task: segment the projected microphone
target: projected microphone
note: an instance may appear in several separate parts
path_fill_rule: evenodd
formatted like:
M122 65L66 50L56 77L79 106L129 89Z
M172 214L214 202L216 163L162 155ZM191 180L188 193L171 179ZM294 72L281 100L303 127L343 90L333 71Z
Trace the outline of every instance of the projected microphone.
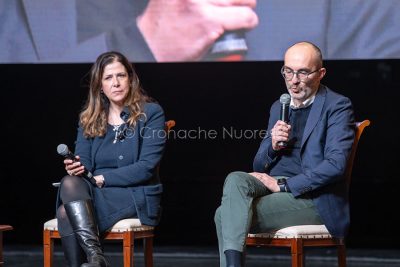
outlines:
M280 120L284 121L284 122L288 123L289 119L289 106L291 98L289 94L282 94L280 98L281 107L280 114ZM283 141L279 141L281 142L278 142L278 146L284 148L287 146L287 143Z
M63 144L59 144L57 147L57 153L62 156L63 156L68 159L70 159L74 161L76 161L75 155L68 149L67 145ZM92 173L85 168L83 174L81 175L91 183L96 186L97 186L96 181L93 176Z
M220 37L217 40L214 44L211 49L211 57L219 61L238 61L242 60L244 56L248 49L245 37L245 31L240 30L238 31L232 31L226 32Z

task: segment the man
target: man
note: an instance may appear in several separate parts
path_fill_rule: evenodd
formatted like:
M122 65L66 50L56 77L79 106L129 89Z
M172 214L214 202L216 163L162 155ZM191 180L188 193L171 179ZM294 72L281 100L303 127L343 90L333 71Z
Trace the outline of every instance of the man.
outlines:
M281 71L291 98L289 113L289 123L279 120L281 104L277 101L271 106L267 135L262 142L254 160L252 173L234 172L228 175L225 181L221 205L216 211L215 220L219 243L221 267L241 266L243 259L242 253L245 245L245 239L250 229L255 232L263 232L299 224L325 224L332 236L345 237L349 224L348 191L343 175L354 138L354 117L351 101L347 98L334 92L320 83L326 72L323 63L320 49L312 43L301 42L293 45L285 52L284 65ZM288 146L282 147L279 142L285 142Z

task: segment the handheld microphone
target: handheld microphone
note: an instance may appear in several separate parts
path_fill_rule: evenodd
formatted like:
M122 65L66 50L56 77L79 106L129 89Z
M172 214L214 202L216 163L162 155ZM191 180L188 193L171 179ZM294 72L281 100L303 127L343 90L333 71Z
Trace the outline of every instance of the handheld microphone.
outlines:
M76 161L75 155L69 150L67 145L63 144L59 144L57 147L57 153L62 156L71 160ZM96 181L94 178L92 173L85 168L83 173L82 176L83 177L89 181L91 183L96 186L97 186Z
M280 120L281 120L287 123L289 122L289 107L291 98L290 95L285 93L286 94L282 94L280 98L281 107L280 114ZM278 146L284 148L287 146L287 142L281 141L279 143L278 141Z
M232 31L226 32L220 37L217 40L212 47L210 53L211 57L219 61L238 61L242 60L244 55L248 50L248 49L245 37L245 33L242 29L238 31Z

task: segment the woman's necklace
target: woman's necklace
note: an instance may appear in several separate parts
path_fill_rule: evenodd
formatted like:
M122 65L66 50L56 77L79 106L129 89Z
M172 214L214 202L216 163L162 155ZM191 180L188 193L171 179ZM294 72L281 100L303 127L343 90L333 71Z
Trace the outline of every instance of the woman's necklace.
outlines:
M115 136L113 142L114 145L117 141L122 141L124 138L124 127L121 127L124 123L122 119L120 117L120 112L111 112L111 109L108 118L109 123L113 126L113 131L115 132Z
M122 124L118 124L120 125L111 125L113 126L113 130L115 133L115 137L113 141L113 145L114 144L119 140L121 140L121 136L122 132L121 133L120 128Z

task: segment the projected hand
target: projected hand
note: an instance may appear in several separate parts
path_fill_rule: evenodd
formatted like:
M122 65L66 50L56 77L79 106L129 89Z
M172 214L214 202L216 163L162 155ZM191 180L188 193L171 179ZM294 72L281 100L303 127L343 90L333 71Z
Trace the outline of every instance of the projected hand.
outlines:
M148 45L157 61L161 62L170 61L195 61L201 59L216 40L226 31L230 31L242 29L251 29L258 25L258 17L253 9L256 4L256 0L171 0L167 1L163 0L150 0L145 10L137 20L137 24Z

